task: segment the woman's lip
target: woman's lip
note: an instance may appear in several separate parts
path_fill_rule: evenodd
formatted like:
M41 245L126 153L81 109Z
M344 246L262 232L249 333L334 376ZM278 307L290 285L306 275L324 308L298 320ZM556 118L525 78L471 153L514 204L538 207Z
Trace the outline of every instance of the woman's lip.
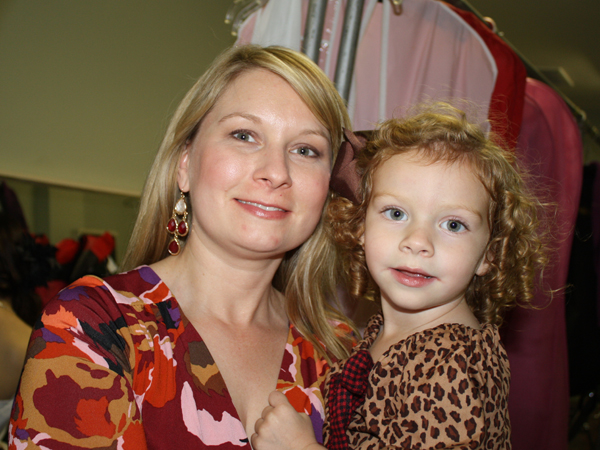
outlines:
M255 217L268 220L279 220L287 218L292 213L282 207L246 200L235 199L240 207Z
M265 211L273 212L275 211L284 212L288 212L287 210L277 206L273 205L267 205L262 203L250 201L246 200L236 199L239 203L241 203L245 205L253 206L261 209Z
M423 287L428 285L432 283L436 278L423 271L418 269L405 268L399 267L401 268L392 268L391 272L395 279L400 283L408 287Z

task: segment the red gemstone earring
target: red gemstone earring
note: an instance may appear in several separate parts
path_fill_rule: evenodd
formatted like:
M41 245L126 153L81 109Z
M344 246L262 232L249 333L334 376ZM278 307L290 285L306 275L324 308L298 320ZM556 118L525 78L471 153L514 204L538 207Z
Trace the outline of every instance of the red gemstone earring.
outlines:
M173 236L168 246L168 252L174 256L178 255L181 249L181 243L179 239L186 237L189 231L189 228L187 220L188 213L184 193L180 191L180 197L176 203L171 217L167 224L166 230Z

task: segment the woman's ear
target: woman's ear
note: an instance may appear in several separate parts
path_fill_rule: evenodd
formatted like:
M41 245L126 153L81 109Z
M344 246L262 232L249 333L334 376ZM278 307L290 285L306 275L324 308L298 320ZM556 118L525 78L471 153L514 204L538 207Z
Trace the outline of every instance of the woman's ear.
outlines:
M188 143L179 158L178 164L177 179L178 184L179 188L182 192L189 192L189 164L190 148L190 144Z

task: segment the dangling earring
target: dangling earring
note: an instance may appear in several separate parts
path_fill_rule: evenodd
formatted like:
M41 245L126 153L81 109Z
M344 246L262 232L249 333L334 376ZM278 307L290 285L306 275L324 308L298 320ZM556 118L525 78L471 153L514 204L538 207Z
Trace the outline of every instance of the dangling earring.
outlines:
M166 229L173 237L168 246L168 251L171 255L175 256L179 254L181 249L181 243L179 239L186 237L189 231L189 228L187 220L188 213L184 193L180 191L180 199L177 201L173 210L172 216L168 222ZM179 216L183 216L180 219Z

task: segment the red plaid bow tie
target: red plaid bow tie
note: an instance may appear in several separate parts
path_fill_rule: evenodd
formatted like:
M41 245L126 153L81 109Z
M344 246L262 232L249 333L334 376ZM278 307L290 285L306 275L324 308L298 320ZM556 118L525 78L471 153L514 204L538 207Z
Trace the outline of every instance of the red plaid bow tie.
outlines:
M328 402L330 429L330 436L326 446L330 450L348 450L348 440L346 431L355 410L364 400L366 390L368 383L368 376L373 366L373 360L368 350L360 350L347 360L341 372L333 375L330 380Z

